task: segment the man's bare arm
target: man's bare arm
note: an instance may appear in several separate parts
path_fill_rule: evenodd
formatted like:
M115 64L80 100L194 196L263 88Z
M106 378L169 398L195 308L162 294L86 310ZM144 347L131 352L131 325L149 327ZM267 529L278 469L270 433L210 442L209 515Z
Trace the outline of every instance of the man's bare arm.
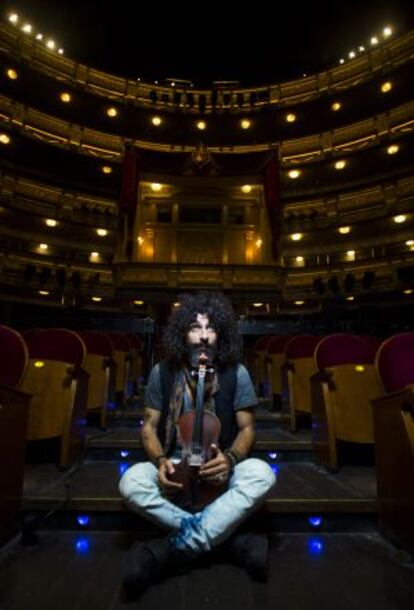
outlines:
M255 441L255 417L252 410L239 409L241 410L236 411L236 420L239 431L230 448L241 460L247 457L253 448Z
M161 417L161 412L149 407L145 407L144 414L144 422L141 431L142 440L147 457L158 467L158 478L160 486L167 492L175 492L181 489L183 485L169 481L168 476L173 474L175 470L173 463L169 459L165 457L159 460L155 459L163 454L163 449L157 434L157 427Z

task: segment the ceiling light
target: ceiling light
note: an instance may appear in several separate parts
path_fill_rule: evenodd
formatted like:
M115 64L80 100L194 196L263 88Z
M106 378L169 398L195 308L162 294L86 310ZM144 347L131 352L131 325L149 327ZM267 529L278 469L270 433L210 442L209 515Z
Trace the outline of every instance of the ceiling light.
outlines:
M405 243L405 245L410 246L408 247L414 246L414 240L412 239L408 240Z
M57 221L54 219L49 218L45 220L45 224L50 227L56 227L57 225Z
M43 290L39 290L38 293L39 295L46 296L50 294L49 291ZM38 368L40 368L39 366Z
M297 300L293 302L295 303L294 304L299 306L304 304L306 302L302 300Z
M117 116L118 114L118 110L114 107L109 107L106 112L108 116L112 118Z
M256 307L262 307L263 305L263 303L259 302L255 303L253 303L253 306Z
M10 141L10 137L7 134L3 133L1 133L0 136L0 143L5 144L9 144L11 140Z
M247 119L245 119L241 121L241 128L246 130L249 129L251 125L251 121Z
M338 111L340 110L342 106L340 102L334 102L331 107L333 111Z
M92 301L97 302L98 302L102 301L102 297L93 296L92 299Z
M291 179L295 179L297 178L301 175L301 171L296 169L295 169L288 171L288 175Z
M95 252L91 252L90 255L91 258L95 259L99 257L99 253L94 251Z
M14 13L13 13L8 16L8 19L11 23L16 24L18 22L19 18L18 14Z
M106 166L102 166L102 168L101 168L103 173L106 174L111 174L113 170L112 171L112 167L108 166L104 165Z
M290 113L286 115L286 120L287 122L292 123L296 121L296 115L292 113Z
M17 71L11 68L8 68L6 72L8 78L12 80L16 80L18 78L18 74Z
M355 257L355 250L350 250L346 252L347 256L353 258L351 257Z
M404 294L409 295L413 293L413 289L405 289L403 292Z
M353 296L349 296L345 298L347 299L345 300L349 301L353 301L355 297Z
M140 306L138 305L143 305L144 303L144 301L140 300L134 300L134 304Z
M391 27L392 26L387 26L383 28L383 32L382 32L384 37L386 38L392 35L393 31Z
M359 46L358 50L360 51L358 52L363 52L365 51L365 47L363 46Z
M370 42L372 46L373 44L373 46L378 44L378 42L379 42L377 37L376 36L372 36L374 37L371 37Z
M42 243L39 245L39 249L43 251L46 251L48 248L48 244Z
M162 121L162 120L159 116L155 116L153 117L152 117L151 121L154 126L158 126L161 125Z
M59 48L58 50L58 54L62 55L64 54L64 50L63 48Z
M392 88L392 83L389 81L385 81L381 86L381 91L384 93L389 92Z
M32 25L27 23L22 27L22 32L30 34L32 31Z
M71 96L68 92L64 92L60 94L60 100L65 103L69 103L71 100Z
M96 232L99 236L104 237L108 234L108 231L106 229L98 228L96 231Z
M158 183L151 183L151 190L155 192L158 192L162 190L162 184Z
M43 35L42 33L38 33L35 38L40 41L43 39Z
M46 42L47 49L48 48L52 50L56 48L55 47L56 45L54 40L50 39Z
M340 170L344 169L347 163L345 160L339 160L335 162L335 169Z
M342 57L339 61L339 65L340 63L341 65L345 63L345 59L343 58Z
M245 194L247 194L251 192L252 190L252 186L247 184L241 187L241 191Z
M293 241L298 241L302 239L303 235L302 233L295 233L290 235L290 239Z
M406 221L406 215L397 215L393 217L394 222L398 224L402 223Z
M205 130L207 125L205 121L198 121L196 125L199 130Z
M302 256L297 256L295 260L296 260L296 262L300 263L304 261L304 257Z
M354 52L353 50L349 52L348 55L349 58L352 59L356 57L356 55L355 50Z
M395 144L388 146L387 151L388 154L393 155L391 154L396 154L399 150L399 146Z

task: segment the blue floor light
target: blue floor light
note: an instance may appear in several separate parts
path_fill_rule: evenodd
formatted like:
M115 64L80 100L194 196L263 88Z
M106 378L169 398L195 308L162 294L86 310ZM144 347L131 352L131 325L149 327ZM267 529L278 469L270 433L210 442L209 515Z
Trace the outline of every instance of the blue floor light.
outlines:
M81 538L77 538L75 541L75 547L76 551L80 554L86 554L89 552L90 548L90 542L88 538L83 537Z
M321 527L323 522L323 521L322 517L318 516L312 516L308 518L308 522L310 526L314 529L317 529Z
M121 477L126 471L129 467L131 465L127 462L120 462L118 466L118 472Z
M81 526L87 526L89 523L89 516L85 515L79 515L77 518L77 523Z
M311 555L318 555L322 553L324 549L324 544L321 538L310 538L308 542L308 550Z

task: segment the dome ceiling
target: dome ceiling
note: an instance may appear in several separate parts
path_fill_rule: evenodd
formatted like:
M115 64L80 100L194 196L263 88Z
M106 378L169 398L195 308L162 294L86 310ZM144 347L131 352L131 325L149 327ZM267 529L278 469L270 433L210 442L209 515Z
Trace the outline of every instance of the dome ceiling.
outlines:
M411 0L367 1L363 3L352 0L313 1L299 8L299 4L264 3L248 5L243 9L221 2L215 2L202 5L160 5L122 1L100 10L101 3L80 0L62 1L58 3L54 0L17 0L6 4L6 10L13 10L32 23L36 30L55 37L70 58L107 72L148 82L158 80L160 84L167 78L190 80L197 87L209 87L213 81L234 80L245 86L290 80L333 67L352 49L368 43L371 36L379 34L385 25L393 25L396 34L401 34L414 27L414 6ZM133 5L140 7L130 12Z

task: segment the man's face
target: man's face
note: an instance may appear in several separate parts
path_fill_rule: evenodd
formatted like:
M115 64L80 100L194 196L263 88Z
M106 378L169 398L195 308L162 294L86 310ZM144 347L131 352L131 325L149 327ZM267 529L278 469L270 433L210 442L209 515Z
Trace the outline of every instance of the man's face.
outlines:
M207 355L210 362L213 360L216 353L217 339L217 332L211 325L207 315L198 313L194 322L190 324L190 328L187 334L187 351L190 357L190 360L193 365L197 365L198 356L203 353Z
M217 333L211 325L207 315L198 313L195 322L191 323L190 328L187 334L187 343L190 345L214 345L217 340Z

